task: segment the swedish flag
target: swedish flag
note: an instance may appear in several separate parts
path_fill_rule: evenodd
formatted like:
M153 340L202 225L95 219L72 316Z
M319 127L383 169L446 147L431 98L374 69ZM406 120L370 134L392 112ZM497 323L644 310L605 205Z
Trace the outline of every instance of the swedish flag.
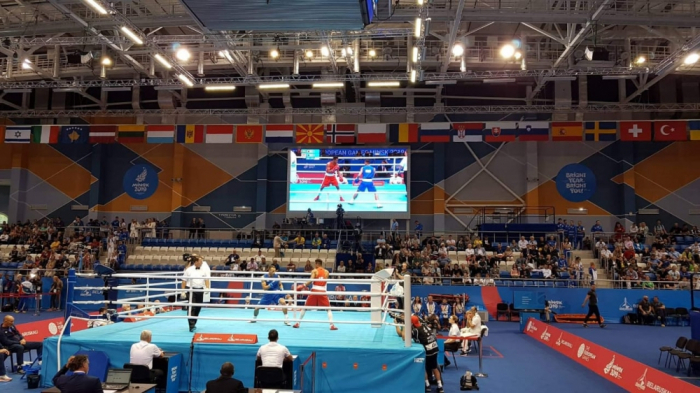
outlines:
M613 141L617 140L617 122L585 122L585 141Z

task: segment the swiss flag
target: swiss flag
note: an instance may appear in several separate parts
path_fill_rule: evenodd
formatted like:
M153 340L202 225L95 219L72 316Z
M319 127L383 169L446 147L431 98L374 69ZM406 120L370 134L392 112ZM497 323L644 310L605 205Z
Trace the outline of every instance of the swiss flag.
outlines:
M627 122L620 122L620 139L623 141L652 141L652 126L651 122L645 121L629 121Z
M687 134L687 121L654 121L654 141L683 141L688 139Z

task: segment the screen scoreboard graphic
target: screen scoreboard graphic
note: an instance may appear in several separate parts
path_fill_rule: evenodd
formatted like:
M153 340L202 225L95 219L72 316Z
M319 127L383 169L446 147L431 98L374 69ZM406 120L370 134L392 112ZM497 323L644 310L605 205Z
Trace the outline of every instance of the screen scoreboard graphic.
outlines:
M360 213L408 213L408 189L409 151L405 148L344 148L342 149L292 149L289 153L289 181L288 212L306 212L309 208L316 212L335 212L338 204L342 204L347 214Z

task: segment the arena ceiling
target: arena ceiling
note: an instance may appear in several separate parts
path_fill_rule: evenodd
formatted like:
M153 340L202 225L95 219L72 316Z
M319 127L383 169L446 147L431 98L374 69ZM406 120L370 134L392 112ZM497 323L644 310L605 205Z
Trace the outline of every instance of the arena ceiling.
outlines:
M70 112L127 114L145 110L203 110L260 111L260 103L270 102L270 110L321 111L337 103L378 102L374 109L345 109L351 111L397 111L396 107L431 107L424 112L458 111L463 106L465 113L502 113L513 110L512 105L532 107L526 111L556 110L551 87L556 81L611 80L626 85L609 99L591 100L583 111L699 111L696 103L663 106L646 92L669 74L699 75L696 51L700 49L700 32L694 27L700 19L700 5L696 1L610 0L579 1L537 0L394 0L390 12L385 5L373 22L363 27L357 0L133 0L110 2L99 0L0 0L0 110L8 117L47 117ZM391 97L411 97L401 105L392 103ZM394 82L397 86L375 86L376 82ZM587 59L586 51L595 49L595 59Z

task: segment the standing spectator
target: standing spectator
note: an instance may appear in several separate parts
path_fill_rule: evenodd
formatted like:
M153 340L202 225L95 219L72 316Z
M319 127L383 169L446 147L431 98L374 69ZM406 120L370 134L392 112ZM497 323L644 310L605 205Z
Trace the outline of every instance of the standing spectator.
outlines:
M398 237L399 235L399 225L396 219L392 219L391 222L391 233L394 238Z
M51 296L51 308L47 311L53 311L60 310L61 302L60 304L61 295L63 288L63 282L59 278L59 277L54 275L52 283L50 290Z
M417 219L415 222L415 229L414 229L416 237L418 238L422 237L423 230L423 226Z

